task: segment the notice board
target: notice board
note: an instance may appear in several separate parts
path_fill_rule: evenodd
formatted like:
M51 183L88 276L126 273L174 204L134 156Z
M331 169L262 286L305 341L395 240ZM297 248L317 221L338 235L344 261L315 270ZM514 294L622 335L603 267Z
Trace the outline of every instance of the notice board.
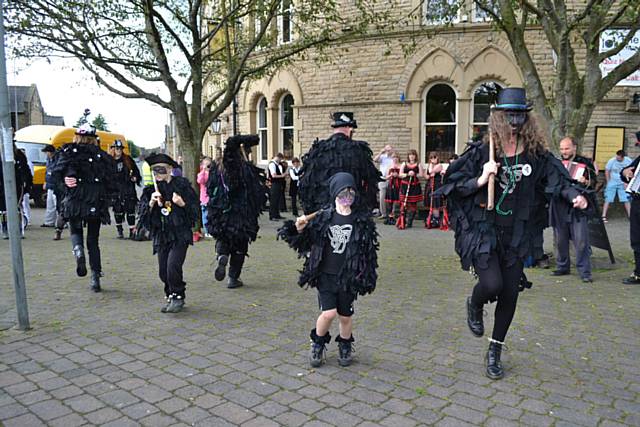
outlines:
M596 126L595 131L595 137L593 158L599 168L603 169L609 159L615 156L617 151L624 149L625 127Z

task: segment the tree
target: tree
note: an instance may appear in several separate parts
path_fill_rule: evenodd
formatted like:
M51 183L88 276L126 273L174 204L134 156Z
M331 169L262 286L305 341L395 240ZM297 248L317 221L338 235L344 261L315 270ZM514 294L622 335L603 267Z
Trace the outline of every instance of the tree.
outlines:
M640 67L640 32L640 0L590 0L583 2L560 0L473 0L474 4L485 12L492 20L496 28L507 36L517 63L523 73L528 96L534 103L535 111L550 125L548 136L554 147L563 136L572 135L581 146L588 125L595 108L616 85ZM532 51L533 38L527 36L530 30L538 30L543 33L554 55L554 73L551 87L545 87L539 72L539 64L534 61ZM460 8L465 8L465 1L429 0L429 9L439 18L450 19ZM627 47L636 51L604 76L599 66L607 59L619 53ZM608 35L607 40L600 40L603 33Z
M105 118L102 114L98 114L91 122L91 125L95 127L95 128L100 131L111 132L108 128L108 124ZM87 115L84 115L78 119L73 127L78 127L87 122Z
M139 147L131 140L127 140L127 142L129 146L130 156L133 158L137 158L139 157L141 153Z
M7 31L14 54L23 57L75 57L94 77L99 84L127 99L145 99L170 110L175 114L177 131L186 172L195 178L203 138L209 126L232 102L243 84L251 79L259 78L290 62L295 57L306 56L307 49L314 48L314 58L323 58L323 46L356 37L370 28L379 28L390 23L389 0L359 0L347 10L341 3L333 0L296 0L294 10L292 0L104 0L95 3L82 0L13 0L8 6Z

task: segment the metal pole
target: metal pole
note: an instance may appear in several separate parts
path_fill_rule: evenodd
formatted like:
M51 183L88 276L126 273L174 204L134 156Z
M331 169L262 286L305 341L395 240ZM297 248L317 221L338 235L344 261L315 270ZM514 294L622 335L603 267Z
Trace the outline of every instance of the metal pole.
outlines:
M5 195L12 260L14 284L16 295L16 301L18 321L18 327L21 331L30 329L28 311L21 241L21 220L18 210L18 201L16 191L15 162L13 148L13 142L10 118L10 113L6 69L4 42L4 22L3 7L4 0L0 0L0 132L0 152L2 156Z

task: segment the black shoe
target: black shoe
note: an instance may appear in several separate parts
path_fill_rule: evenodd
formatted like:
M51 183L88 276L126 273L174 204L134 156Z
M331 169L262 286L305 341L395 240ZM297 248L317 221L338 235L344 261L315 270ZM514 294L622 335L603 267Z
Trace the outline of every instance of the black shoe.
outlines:
M177 313L183 310L184 306L184 300L183 298L179 296L174 296L176 297L171 298L171 302L169 304L166 309L166 313Z
M231 289L238 288L243 286L243 282L237 278L235 278L229 277L227 284L227 288Z
M494 341L491 341L486 356L486 374L489 378L494 379L500 379L504 377L504 372L500 358L503 345Z
M133 228L129 228L129 234L128 239L130 240L134 240L135 238L135 233Z
M159 310L163 313L166 313L171 303L172 300L168 295L165 299L165 305Z
M217 261L217 266L214 273L214 276L217 281L221 281L225 279L226 273L226 266L228 262L228 256L226 255L219 255Z
M311 340L311 346L309 354L309 362L311 367L316 368L321 366L325 362L326 348L326 344L330 341L331 337L328 331L325 336L319 337L316 333L315 327L311 332L310 336Z
M352 354L353 349L352 347L352 343L354 340L352 335L349 339L344 339L339 334L336 338L336 342L338 343L338 347L339 355L338 361L340 366L345 367L351 365L353 359Z
M560 276L569 275L570 273L569 271L561 270L555 270L552 272L552 276Z
M100 272L97 272L92 270L91 275L91 285L90 287L92 291L97 293L101 292L100 279Z
M640 284L640 276L637 276L634 274L622 280L622 283L626 285L636 285Z
M124 239L123 229L122 225L117 225L117 238L120 239Z
M61 239L62 229L56 229L55 232L53 240L56 241L62 240Z
M549 256L545 254L541 258L536 261L536 266L539 268L546 269L550 268L550 261Z
M479 337L483 336L484 332L483 315L483 307L477 307L472 304L471 297L468 297L466 301L467 315L467 323L470 330L474 336Z
M73 249L73 253L76 259L77 267L76 272L79 277L83 277L87 275L86 259L84 253L84 249L82 245L76 245Z
M584 277L583 279L582 277L582 282L585 283L593 283L593 279L589 277Z

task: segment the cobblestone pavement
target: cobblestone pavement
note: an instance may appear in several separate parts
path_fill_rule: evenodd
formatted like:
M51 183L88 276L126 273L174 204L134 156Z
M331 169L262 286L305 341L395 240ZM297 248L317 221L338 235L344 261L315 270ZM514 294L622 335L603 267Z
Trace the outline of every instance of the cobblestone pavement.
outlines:
M90 293L87 278L76 278L67 231L62 242L51 241L52 230L32 226L24 243L32 331L26 333L11 329L0 332L0 420L6 426L146 425L339 426L485 425L490 426L529 425L639 426L640 418L640 286L622 286L619 281L631 272L627 221L622 219L608 223L618 263L611 266L604 251L594 250L595 284L582 284L576 275L552 278L549 270L527 270L534 287L521 295L504 358L506 378L493 382L483 375L483 358L488 341L474 338L466 328L464 303L473 283L468 273L461 271L452 248L452 234L419 228L403 231L381 224L380 283L375 294L357 300L354 332L357 362L349 368L338 367L336 343L330 343L327 364L317 370L309 369L306 358L309 332L318 313L315 292L301 289L295 284L300 263L286 246L274 238L275 223L264 221L260 239L252 247L243 276L246 286L232 291L212 278L213 241L201 242L190 248L186 265L187 309L176 315L161 314L162 293L150 244L115 240L115 227L103 227L101 239L105 275L102 294ZM0 274L3 296L0 302L0 321L15 317L8 241L0 241ZM494 307L488 307L487 326L491 328ZM35 210L35 224L40 224L43 211Z

